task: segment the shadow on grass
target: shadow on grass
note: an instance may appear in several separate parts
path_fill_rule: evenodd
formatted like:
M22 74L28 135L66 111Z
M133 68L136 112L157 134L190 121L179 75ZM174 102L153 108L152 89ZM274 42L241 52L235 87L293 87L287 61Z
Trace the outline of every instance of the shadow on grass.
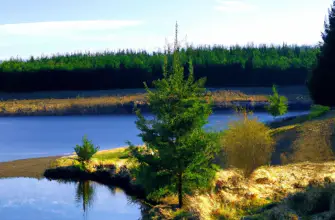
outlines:
M292 194L285 198L281 203L268 207L261 209L258 214L257 214L244 219L271 219L275 220L286 219L330 219L335 219L335 183L329 183L329 182L322 185L314 185L310 184L304 191Z

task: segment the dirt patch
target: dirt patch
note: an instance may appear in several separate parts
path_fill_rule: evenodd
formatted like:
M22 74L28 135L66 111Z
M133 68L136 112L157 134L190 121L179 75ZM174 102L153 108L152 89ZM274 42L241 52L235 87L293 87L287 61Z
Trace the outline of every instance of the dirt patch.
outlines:
M57 159L61 157L57 156L52 156L54 157L50 157L36 158L19 160L7 162L1 162L0 165L0 178L21 177L42 178L45 170L50 167L51 163L55 161Z

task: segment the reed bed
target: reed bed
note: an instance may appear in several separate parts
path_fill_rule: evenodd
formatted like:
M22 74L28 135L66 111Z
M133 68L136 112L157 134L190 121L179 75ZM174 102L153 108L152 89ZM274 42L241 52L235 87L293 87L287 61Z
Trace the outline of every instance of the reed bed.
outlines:
M136 93L138 94L120 95L97 97L82 97L63 99L41 99L19 100L9 100L0 102L0 115L59 115L82 114L89 114L118 113L122 113L122 109L132 110L134 105L146 106L147 102L145 93ZM238 91L228 91L218 91L212 92L213 98L215 105L222 105L236 101L265 102L267 99L265 95L247 95Z

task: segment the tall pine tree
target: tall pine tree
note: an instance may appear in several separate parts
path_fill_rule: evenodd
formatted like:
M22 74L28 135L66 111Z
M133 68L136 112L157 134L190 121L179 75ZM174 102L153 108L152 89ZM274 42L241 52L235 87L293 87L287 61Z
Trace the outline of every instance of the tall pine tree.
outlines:
M178 26L176 23L176 27L172 66L168 66L167 56L166 56L163 69L163 78L154 82L155 90L150 91L145 83L145 87L148 93L148 99L149 105L154 116L153 119L145 119L138 109L137 112L138 119L136 122L137 126L141 131L140 136L145 144L144 148L131 146L130 148L133 156L138 163L135 173L136 181L144 187L148 194L148 198L153 199L157 199L170 194L178 194L179 207L183 207L183 196L187 193L191 193L195 190L207 188L215 174L211 161L216 153L219 149L216 138L217 133L206 132L203 128L207 121L208 117L211 113L211 99L206 94L204 78L194 81L192 61L189 64L189 75L185 78L184 70L179 57L178 32Z
M310 93L311 98L314 100L315 104L330 106L335 106L334 86L335 84L335 0L333 4L329 10L328 21L324 21L324 31L322 34L322 38L323 42L321 42L320 47L320 52L317 58L317 64L315 68L312 73L308 82L308 86Z

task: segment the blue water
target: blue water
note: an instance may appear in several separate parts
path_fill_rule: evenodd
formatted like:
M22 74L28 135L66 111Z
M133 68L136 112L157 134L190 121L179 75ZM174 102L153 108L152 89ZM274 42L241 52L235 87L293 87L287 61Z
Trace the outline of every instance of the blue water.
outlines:
M40 180L25 178L14 178L10 179L0 179L0 220L77 220L81 219L98 220L111 220L109 219L126 220L139 219L141 216L140 206L132 201L122 190L110 188L93 182L86 182L91 189L90 193L79 188L79 183L59 183L56 181L49 181L45 179Z
M82 137L86 134L92 140L95 145L100 146L100 149L109 149L124 146L126 141L128 140L135 144L141 144L142 142L138 136L139 132L135 125L136 115L111 115L109 116L72 116L24 117L16 117L0 118L0 132L1 136L0 141L0 162L28 158L71 154L76 144L81 144ZM225 129L229 121L236 119L236 116L230 112L227 111L223 112L217 112L210 116L208 127L216 129ZM253 113L260 121L267 122L274 118L265 112ZM305 114L307 112L290 112L283 117Z

